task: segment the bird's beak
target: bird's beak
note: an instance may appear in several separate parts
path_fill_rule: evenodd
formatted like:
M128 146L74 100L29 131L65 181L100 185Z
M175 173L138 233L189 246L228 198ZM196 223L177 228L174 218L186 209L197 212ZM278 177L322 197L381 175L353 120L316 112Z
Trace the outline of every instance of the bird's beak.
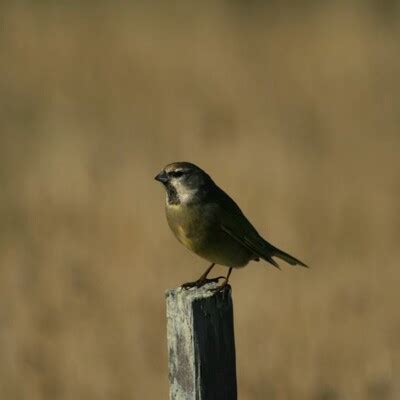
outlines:
M168 181L168 177L165 171L163 169L154 179L162 183L166 183Z

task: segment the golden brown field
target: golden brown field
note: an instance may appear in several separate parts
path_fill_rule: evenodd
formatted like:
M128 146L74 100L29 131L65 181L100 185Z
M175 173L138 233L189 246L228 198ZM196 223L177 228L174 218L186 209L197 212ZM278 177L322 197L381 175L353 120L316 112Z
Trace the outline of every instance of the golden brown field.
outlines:
M199 276L208 264L182 248L169 231L164 216L164 190L152 179L167 162L185 159L201 165L236 200L255 225L270 241L312 265L311 270L284 268L281 273L260 262L233 273L239 399L293 400L383 400L400 398L400 128L400 11L395 2L338 2L292 7L275 2L267 8L260 2L213 3L153 2L152 6L139 3L105 2L68 3L3 1L0 7L0 106L0 210L1 214L0 249L0 398L39 400L166 399L168 394L164 291Z

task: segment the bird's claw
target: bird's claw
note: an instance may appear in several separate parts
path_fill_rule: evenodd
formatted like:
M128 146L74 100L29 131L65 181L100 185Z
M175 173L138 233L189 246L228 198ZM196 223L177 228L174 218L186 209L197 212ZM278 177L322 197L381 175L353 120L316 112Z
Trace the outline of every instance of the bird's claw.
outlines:
M224 291L229 288L228 281L225 280L222 284L216 287L211 289L211 291L216 292L214 293L218 293Z

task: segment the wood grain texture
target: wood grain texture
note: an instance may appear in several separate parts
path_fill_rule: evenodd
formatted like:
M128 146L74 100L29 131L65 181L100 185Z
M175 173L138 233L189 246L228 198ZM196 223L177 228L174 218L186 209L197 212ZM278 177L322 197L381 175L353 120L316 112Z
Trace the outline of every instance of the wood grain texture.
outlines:
M217 284L209 284L199 288L185 289L179 288L168 290L166 294L167 314L167 327L170 391L170 400L237 400L235 353L233 318L233 308L230 286L223 292L216 293L210 290Z

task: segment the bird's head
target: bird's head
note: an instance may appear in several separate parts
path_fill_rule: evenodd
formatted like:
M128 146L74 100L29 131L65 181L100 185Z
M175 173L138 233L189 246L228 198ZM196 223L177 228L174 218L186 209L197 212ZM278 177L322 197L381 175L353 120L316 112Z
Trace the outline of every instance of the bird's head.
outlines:
M200 168L193 164L188 162L175 162L167 165L155 178L155 179L163 184L167 193L167 200L168 204L176 204L187 203L195 201L200 195L206 191L209 186L214 183L207 173Z

